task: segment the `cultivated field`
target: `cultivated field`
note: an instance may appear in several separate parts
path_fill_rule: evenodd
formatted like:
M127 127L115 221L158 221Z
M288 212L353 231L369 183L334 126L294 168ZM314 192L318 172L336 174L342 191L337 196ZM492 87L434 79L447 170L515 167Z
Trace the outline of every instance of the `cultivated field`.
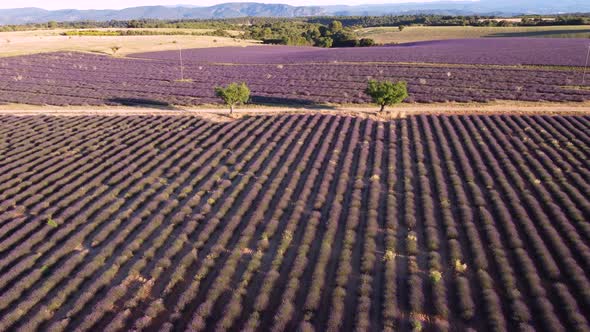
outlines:
M587 331L590 314L590 199L590 116L420 116L386 122L352 117L323 115L255 116L227 123L212 123L193 117L116 116L106 117L0 116L0 307L0 330L103 331L295 330L307 331L404 330L412 326L432 330L508 330Z
M45 105L135 105L165 108L180 105L188 106L217 104L221 101L214 94L214 86L245 80L252 89L252 102L256 104L292 105L341 104L366 104L371 101L364 91L369 79L403 80L408 82L410 95L408 102L487 102L497 100L567 102L582 102L590 99L590 78L584 80L583 69L587 44L585 40L529 39L495 39L491 42L478 40L459 40L411 44L389 47L345 49L327 49L269 46L183 50L183 67L179 63L180 51L134 54L127 58L69 52L41 54L0 59L0 102Z
M357 31L361 37L374 39L378 43L384 44L397 43L404 43L422 41L453 39L495 37L532 37L555 38L590 38L590 26L585 26L555 26L533 27L473 27L469 26L463 27L442 27L412 26L406 27L403 31L399 31L398 27L387 27L365 28Z
M256 45L254 41L222 37L181 35L155 35L133 36L62 36L61 33L74 30L42 30L18 32L0 32L0 57L59 51L74 51L100 53L111 55L123 56L131 53L176 50L180 47L185 48L199 48L231 46ZM211 30L197 30L174 29L174 31L205 33ZM171 29L137 29L167 32L171 32ZM129 29L91 29L95 30L131 30ZM119 48L116 52L112 51L114 46Z
M403 62L416 63L491 65L522 66L526 65L545 66L565 66L584 67L589 44L587 39L494 38L492 39L463 39L430 41L378 47L336 48L328 49L324 48L276 46L269 46L238 48L218 48L187 50L182 54L185 60L193 63L274 64L343 62L372 63L378 62L397 63ZM170 51L166 52L152 52L130 55L130 57L157 60L171 60L178 61L178 52Z

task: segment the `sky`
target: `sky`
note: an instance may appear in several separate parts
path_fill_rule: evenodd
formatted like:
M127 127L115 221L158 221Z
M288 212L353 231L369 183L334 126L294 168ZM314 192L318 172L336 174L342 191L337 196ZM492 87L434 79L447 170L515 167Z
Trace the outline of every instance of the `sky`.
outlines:
M280 1L264 0L248 0L244 1L236 0L143 0L111 0L91 1L69 0L0 0L0 8L12 8L35 7L51 10L60 9L119 9L140 6L163 5L175 5L184 4L198 6L208 6L221 3L232 2L252 2L275 3L284 3L297 6L310 5L340 5L344 4L348 5L373 4L411 2L429 2L435 0L337 0L324 0L320 1L314 0L284 0Z

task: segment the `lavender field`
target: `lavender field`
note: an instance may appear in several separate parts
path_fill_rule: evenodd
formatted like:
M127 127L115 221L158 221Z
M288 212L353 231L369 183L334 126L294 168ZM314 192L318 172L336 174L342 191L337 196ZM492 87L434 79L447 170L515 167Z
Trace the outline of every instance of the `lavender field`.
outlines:
M410 43L381 47L345 49L341 48L329 49L305 47L268 46L256 47L233 47L213 49L200 49L188 50L184 52L185 59L192 62L217 63L252 63L263 64L332 62L336 61L345 62L416 62L452 64L513 65L584 66L589 42L585 39L510 38L459 39ZM170 51L130 55L133 57L177 61L179 52Z
M0 116L0 271L0 331L331 331L551 331L590 331L590 116L415 116L386 122L349 116L307 115L254 116L226 123L215 123L188 116L26 116Z
M192 1L188 6L142 0L126 1L89 3L61 0L31 8L11 9L0 3L0 332L540 332L590 332L590 38L590 7L581 0L489 0L465 1L436 0L398 1L374 0L362 5L306 6L295 0L279 0L272 3L217 3L225 0ZM75 9L50 9L68 5Z
M252 90L252 102L262 104L284 104L305 105L331 103L369 103L370 99L364 92L368 79L404 80L408 82L410 95L407 102L486 102L496 100L578 102L590 100L590 79L583 84L583 73L579 70L559 70L551 67L525 68L495 66L430 64L379 63L373 61L398 61L396 50L415 47L404 47L334 50L314 49L310 52L308 48L256 47L248 48L184 51L185 62L182 77L177 52L163 52L142 56L154 58L120 58L82 53L50 53L0 59L0 103L18 103L44 105L109 105L148 104L161 106L174 105L195 105L216 104L221 101L214 96L214 87L236 81L246 81ZM437 48L436 52L429 53L443 63L460 62L468 55L460 53L450 54L453 47L441 48L440 43L431 43L416 47ZM576 52L571 51L562 56L553 53L553 58L542 60L548 64L571 64L578 60ZM522 48L523 57L528 54L531 63L543 57L530 57L535 48L548 44L546 40L532 42L531 47ZM582 45L576 40L558 41L564 48ZM487 46L486 55L494 55L489 47L499 47L495 38ZM355 63L336 63L331 60L348 61L353 58L364 61ZM489 58L487 63L501 62L502 48L498 48L499 62ZM230 64L206 63L215 59L219 62L241 62ZM469 63L477 63L484 58L477 57ZM393 57L380 60L383 54ZM181 77L190 81L178 82ZM311 59L316 59L315 63L308 63ZM518 59L518 50L514 59Z

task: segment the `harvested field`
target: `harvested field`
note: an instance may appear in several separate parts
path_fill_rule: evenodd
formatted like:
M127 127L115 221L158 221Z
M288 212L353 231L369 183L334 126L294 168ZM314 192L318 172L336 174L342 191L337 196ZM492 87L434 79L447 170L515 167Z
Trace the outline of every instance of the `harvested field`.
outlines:
M587 331L590 314L590 161L590 116L415 116L387 122L335 115L253 116L228 123L212 123L193 117L137 116L24 117L0 116L0 330L107 331L289 330L314 328L318 331L403 330L412 326L432 330L513 330Z
M197 105L216 104L221 101L214 96L214 87L236 81L246 81L252 90L252 102L256 104L292 105L339 104L351 103L366 104L371 100L364 92L368 79L404 80L408 82L410 97L407 102L487 102L495 100L578 102L590 100L590 80L583 81L583 71L545 68L523 68L496 66L373 63L370 57L363 63L305 63L307 57L302 54L301 63L281 64L213 64L200 62L199 51L188 51L182 73L179 63L171 60L154 60L119 58L81 53L51 53L0 59L0 102L45 105L121 105L145 107L171 108L175 105ZM206 56L245 53L243 60L247 62L254 57L253 51L264 47L214 50L200 50ZM305 53L305 47L295 51ZM265 54L258 54L263 61Z
M384 44L397 43L405 43L423 41L451 39L476 38L501 37L523 37L546 38L590 38L590 26L550 26L528 27L486 27L458 26L407 26L401 31L396 27L382 27L366 28L358 30L360 37L373 39L378 43ZM513 21L520 22L520 19L513 19Z
M176 50L180 47L185 48L199 48L256 45L255 41L221 37L207 36L173 35L117 36L64 36L59 34L72 30L61 29L51 30L21 31L11 32L0 32L0 57L24 55L46 52L69 51L90 52L121 56L133 53ZM210 30L162 29L138 29L145 30L160 31L164 33L175 32L206 32ZM115 30L134 30L132 29L91 29L104 31ZM114 52L113 47L119 48Z

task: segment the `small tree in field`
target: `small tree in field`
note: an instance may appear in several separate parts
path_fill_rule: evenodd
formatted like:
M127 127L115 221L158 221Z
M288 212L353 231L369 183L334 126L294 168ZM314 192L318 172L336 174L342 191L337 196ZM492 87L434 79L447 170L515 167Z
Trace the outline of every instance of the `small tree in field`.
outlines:
M402 102L408 97L407 84L406 82L402 81L395 83L388 81L382 81L370 80L366 92L372 98L373 102L381 106L380 113L385 109L385 106L389 106L397 104Z
M230 107L230 114L232 114L233 110L236 105L240 105L248 102L250 97L250 90L246 84L247 83L232 83L225 87L216 87L215 90L217 96L223 99L224 103Z

